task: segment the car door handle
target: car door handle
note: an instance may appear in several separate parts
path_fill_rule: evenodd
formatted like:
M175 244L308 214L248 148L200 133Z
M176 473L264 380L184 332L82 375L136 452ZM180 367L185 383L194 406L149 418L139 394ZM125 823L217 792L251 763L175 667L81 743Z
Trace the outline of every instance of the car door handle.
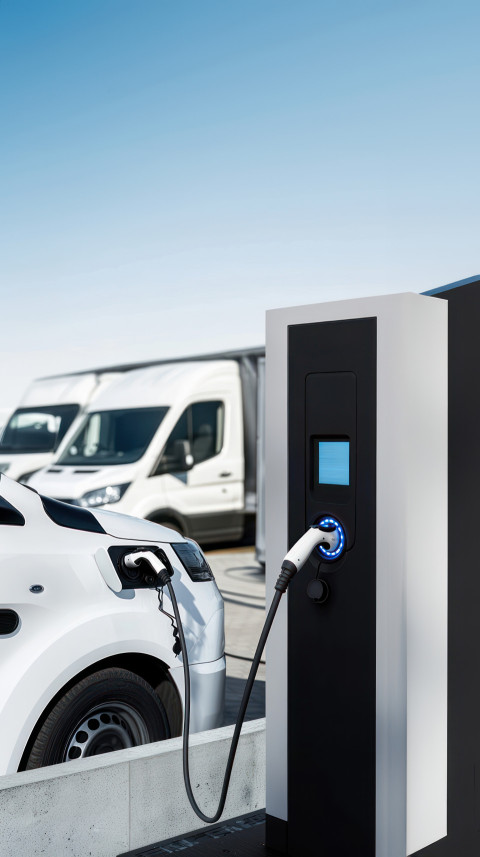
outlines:
M222 478L230 477L233 474L230 472L223 472L219 474L219 477Z

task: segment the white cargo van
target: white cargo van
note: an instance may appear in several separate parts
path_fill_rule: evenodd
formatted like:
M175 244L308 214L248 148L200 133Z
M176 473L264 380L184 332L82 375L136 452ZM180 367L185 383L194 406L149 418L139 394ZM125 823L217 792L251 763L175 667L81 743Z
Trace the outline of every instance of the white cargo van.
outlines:
M42 494L88 508L105 507L167 525L203 544L240 538L243 534L247 516L255 512L257 382L256 369L258 354L252 351L236 359L209 359L161 363L126 372L127 367L117 367L124 373L90 404L75 432L63 440L53 464L34 475L28 483Z
M112 373L98 374L94 372L62 375L36 380L29 386L18 407L10 417L3 429L0 440L0 473L8 473L9 478L19 481L26 481L38 470L51 462L61 442L88 402L104 389L117 374Z

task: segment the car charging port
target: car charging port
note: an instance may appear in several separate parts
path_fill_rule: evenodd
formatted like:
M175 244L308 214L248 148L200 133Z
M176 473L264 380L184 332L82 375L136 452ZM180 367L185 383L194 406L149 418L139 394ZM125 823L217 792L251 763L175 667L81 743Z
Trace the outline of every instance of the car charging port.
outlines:
M125 557L134 555L137 553L150 552L162 562L166 569L170 577L173 576L173 569L165 551L152 545L146 546L139 546L135 548L119 547L110 547L108 551L111 559L116 569L122 585L122 589L126 589L155 588L157 584L157 576L152 568L151 564L145 559L139 559L138 564L134 565L125 563Z

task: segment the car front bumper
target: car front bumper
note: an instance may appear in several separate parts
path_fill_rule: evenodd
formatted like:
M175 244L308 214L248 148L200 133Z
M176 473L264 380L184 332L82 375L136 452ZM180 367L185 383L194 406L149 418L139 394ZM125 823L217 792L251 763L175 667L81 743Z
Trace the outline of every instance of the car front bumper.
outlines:
M194 664L190 666L191 704L190 731L193 733L221 727L223 720L226 672L225 656L212 662ZM171 676L175 683L184 705L184 670L182 665L171 670Z

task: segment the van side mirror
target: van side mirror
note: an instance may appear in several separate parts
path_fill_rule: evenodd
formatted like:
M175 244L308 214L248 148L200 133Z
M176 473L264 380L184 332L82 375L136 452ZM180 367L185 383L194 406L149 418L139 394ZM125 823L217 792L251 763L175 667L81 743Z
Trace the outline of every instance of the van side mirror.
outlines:
M171 468L172 471L177 470L183 472L192 469L194 463L194 459L191 450L190 440L176 440L174 446L175 459L172 467Z

